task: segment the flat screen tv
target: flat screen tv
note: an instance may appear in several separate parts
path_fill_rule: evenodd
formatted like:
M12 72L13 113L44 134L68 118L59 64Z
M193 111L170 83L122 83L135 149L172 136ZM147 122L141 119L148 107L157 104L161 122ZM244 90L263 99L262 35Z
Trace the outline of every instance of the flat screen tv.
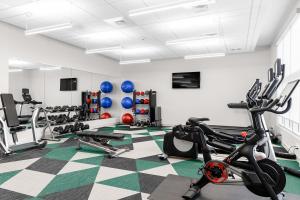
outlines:
M64 79L60 79L60 91L76 91L77 89L77 78L62 78Z
M176 89L179 88L200 88L200 72L184 72L182 73L172 73L172 88Z

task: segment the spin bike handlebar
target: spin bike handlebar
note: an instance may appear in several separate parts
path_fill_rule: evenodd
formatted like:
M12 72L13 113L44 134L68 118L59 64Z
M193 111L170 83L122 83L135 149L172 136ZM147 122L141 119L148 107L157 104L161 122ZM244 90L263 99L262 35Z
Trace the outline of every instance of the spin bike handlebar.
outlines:
M254 113L257 112L255 113L264 112L269 112L277 114L284 114L288 112L291 108L292 104L292 100L291 98L288 100L286 108L283 110L279 111L275 109L272 108L277 105L280 101L282 97L279 97L274 100L270 100L264 107L262 104L262 107L255 107L251 109L250 108L250 112Z

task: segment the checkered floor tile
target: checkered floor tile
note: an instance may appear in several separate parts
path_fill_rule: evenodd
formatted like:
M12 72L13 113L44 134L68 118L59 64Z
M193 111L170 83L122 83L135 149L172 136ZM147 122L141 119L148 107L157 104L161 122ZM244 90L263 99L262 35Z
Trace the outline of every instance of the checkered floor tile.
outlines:
M23 152L4 158L0 161L0 200L97 200L101 199L110 200L146 200L149 195L164 179L168 174L172 174L195 178L199 178L198 169L203 163L199 160L194 160L173 158L169 158L164 161L160 160L157 155L162 153L163 136L170 129L140 129L135 131L131 131L118 127L108 127L109 130L127 135L123 141L113 141L111 144L118 147L127 147L132 150L125 153L118 158L108 159L104 152L90 147L85 146L80 150L76 150L76 140L73 135L63 139L59 142L49 142L47 148L40 150L34 150ZM300 194L298 188L300 179L288 175L288 180L286 191L293 193ZM280 160L280 162L294 168L298 167L294 161L290 161Z

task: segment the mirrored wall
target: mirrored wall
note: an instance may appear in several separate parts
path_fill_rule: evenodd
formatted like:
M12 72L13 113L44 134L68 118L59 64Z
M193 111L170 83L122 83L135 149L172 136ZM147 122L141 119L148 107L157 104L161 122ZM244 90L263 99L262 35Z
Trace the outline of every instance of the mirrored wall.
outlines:
M28 89L29 93L31 96L32 100L40 102L43 107L51 106L51 107L68 105L69 106L75 105L77 106L82 104L81 95L83 91L98 91L102 81L109 80L115 85L117 85L116 80L118 79L109 76L85 71L77 70L69 68L54 66L36 62L31 62L13 58L9 62L9 93L13 94L15 100L20 102L24 101L22 94L23 89ZM21 106L17 106L17 111L19 115L30 115L32 111L32 104L24 104L22 107L22 112L20 113ZM62 81L71 81L72 79L77 81L76 88L64 88ZM116 96L117 91L114 91L111 96Z

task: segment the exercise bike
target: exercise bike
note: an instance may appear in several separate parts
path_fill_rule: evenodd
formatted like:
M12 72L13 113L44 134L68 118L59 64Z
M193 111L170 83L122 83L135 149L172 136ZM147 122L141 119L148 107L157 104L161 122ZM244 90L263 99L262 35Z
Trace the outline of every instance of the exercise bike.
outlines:
M253 122L253 126L255 133L251 138L245 140L245 143L243 144L222 161L218 161L212 160L209 148L206 142L204 133L199 126L199 121L196 117L188 120L194 126L198 133L196 138L200 144L205 163L202 169L203 176L197 181L191 184L189 189L182 197L185 199L193 199L198 196L202 188L206 186L209 183L220 184L226 182L229 176L235 174L241 177L246 188L256 195L264 197L269 197L273 200L278 200L283 198L282 192L286 183L286 178L283 169L275 162L266 158L266 155L256 151L257 147L265 144L268 139L263 123L262 116L264 112L269 112L277 114L284 114L290 110L292 103L291 95L299 83L299 80L289 82L279 97L275 99L271 99L260 105L254 107L249 110L251 114ZM286 108L280 111L277 109L285 107ZM246 158L246 161L240 160L242 158Z

